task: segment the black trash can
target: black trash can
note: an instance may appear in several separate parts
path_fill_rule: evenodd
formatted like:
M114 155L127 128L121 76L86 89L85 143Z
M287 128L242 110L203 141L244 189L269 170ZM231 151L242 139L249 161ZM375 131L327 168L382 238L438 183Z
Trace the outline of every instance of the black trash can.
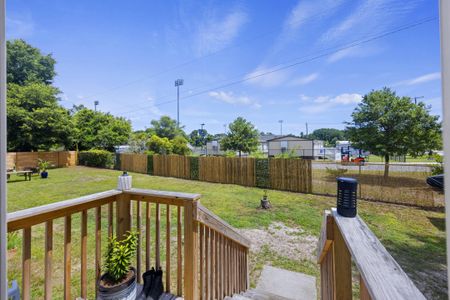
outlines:
M341 215L345 217L355 217L357 213L357 188L358 184L356 179L352 178L343 177L339 177L337 180L337 212Z

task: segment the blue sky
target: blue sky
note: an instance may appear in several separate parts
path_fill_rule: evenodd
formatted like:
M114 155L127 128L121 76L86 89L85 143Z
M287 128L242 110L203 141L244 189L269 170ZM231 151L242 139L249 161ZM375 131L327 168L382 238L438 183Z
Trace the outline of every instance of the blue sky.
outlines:
M423 101L432 106L432 113L441 115L441 108L438 1L422 0L386 0L212 1L100 1L14 0L7 3L7 38L22 38L47 53L52 53L57 62L55 85L62 90L62 104L68 108L77 103L92 107L95 100L100 102L99 109L131 119L134 130L150 126L150 121L164 115L176 118L176 91L173 80L183 78L185 84L181 87L180 120L187 132L200 127L201 122L212 133L224 132L224 125L241 115L255 124L259 130L280 133L279 120L283 120L283 133L298 134L305 131L306 121L310 131L324 127L342 128L363 94L386 85L407 96L424 96ZM378 38L381 34L390 33L422 21L419 25Z

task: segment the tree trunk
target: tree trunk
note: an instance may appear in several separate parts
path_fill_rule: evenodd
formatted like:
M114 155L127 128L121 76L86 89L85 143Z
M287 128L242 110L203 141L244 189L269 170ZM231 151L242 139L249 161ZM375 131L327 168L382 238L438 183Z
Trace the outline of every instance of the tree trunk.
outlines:
M239 157L241 157L241 151L239 149Z
M390 157L389 154L386 154L385 157L385 161L384 176L385 179L388 178L389 174L389 161Z

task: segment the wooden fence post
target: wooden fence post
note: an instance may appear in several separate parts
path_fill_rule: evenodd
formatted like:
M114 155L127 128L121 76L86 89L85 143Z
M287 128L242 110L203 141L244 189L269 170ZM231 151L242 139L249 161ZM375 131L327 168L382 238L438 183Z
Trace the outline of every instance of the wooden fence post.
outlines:
M335 222L333 225L334 236L333 251L334 255L333 259L334 265L334 292L337 299L348 300L352 300L352 280L351 259L351 255L347 247L338 227Z
M185 259L184 278L184 300L198 300L198 250L198 225L195 219L197 211L197 201L186 201L184 207L185 212L184 217L184 255Z
M117 240L121 240L126 232L131 230L131 225L132 227L131 220L132 220L131 201L129 195L123 194L117 195L116 212L116 217L117 215L116 223L117 229L116 227Z

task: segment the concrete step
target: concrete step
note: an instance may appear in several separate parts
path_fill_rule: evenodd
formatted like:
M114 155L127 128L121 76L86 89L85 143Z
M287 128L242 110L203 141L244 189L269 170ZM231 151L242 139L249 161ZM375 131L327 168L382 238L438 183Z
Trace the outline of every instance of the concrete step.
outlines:
M301 273L286 270L269 266L265 266L262 272L255 290L259 292L263 292L278 297L273 299L302 300L317 300L316 280L315 277ZM273 300L270 297L268 300Z

